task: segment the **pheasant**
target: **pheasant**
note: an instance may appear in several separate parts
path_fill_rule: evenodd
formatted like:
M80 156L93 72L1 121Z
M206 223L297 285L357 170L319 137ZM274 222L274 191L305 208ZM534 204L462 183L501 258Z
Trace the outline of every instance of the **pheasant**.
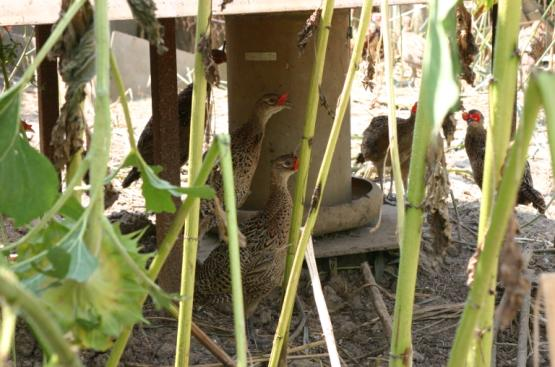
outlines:
M184 165L188 158L189 142L190 124L193 88L193 82L178 94L178 118L179 122L180 160L180 166ZM152 128L153 121L151 117L141 133L137 144L137 148L148 165L154 164L153 127ZM140 178L140 171L134 166L122 182L123 189L129 187L132 183ZM226 62L226 55L224 51L216 49L211 51L213 60L216 64L220 64ZM211 86L207 84L207 95L209 99L211 90Z
M180 145L180 165L182 166L187 161L188 157L189 136L192 98L193 85L192 83L179 93L178 98L179 137ZM141 133L137 144L137 148L148 165L154 164L153 122L151 117ZM132 183L140 178L140 171L134 166L122 182L123 189L129 187Z
M288 179L298 168L298 158L292 154L286 154L275 159L272 163L270 193L264 207L258 214L239 225L239 229L245 235L249 246L240 249L240 261L246 317L253 315L260 301L281 284L284 271L292 208L292 199L287 186ZM228 250L226 246L218 246L197 269L195 285L195 300L201 304L210 306L223 311L230 311L232 300Z
M258 163L267 122L275 114L287 108L291 108L291 104L287 100L288 96L287 92L281 95L271 93L263 95L256 103L251 116L248 121L236 130L230 133L231 139L231 149L236 201L238 208L242 206L250 193L250 186ZM220 204L223 198L223 183L220 171L216 169L212 173L209 179L209 184L216 190L217 196L214 200L201 200L199 237L201 238L208 231L216 226L218 227L220 238L227 242L225 227L225 216ZM245 240L240 234L242 246Z
M474 109L463 113L463 118L467 123L467 130L465 138L465 147L471 166L475 183L481 188L482 186L485 151L487 132L483 125L484 117L480 111ZM545 201L541 193L534 189L530 166L526 160L524 173L518 193L517 204L526 205L531 204L537 209L539 213L544 213L546 209Z
M363 140L361 146L361 152L357 158L357 162L362 163L369 160L373 163L377 170L380 183L383 190L383 179L384 163L388 166L392 165L388 156L389 144L388 117L384 115L373 118L369 126L363 133ZM417 109L417 102L412 106L410 118L405 119L397 118L397 123L398 145L402 177L405 186L407 182L410 160L415 118Z

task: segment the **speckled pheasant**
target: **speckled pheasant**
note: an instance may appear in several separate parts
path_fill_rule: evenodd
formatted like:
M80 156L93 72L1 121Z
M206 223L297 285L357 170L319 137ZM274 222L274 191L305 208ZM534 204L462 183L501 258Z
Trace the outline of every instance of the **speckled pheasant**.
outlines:
M291 216L292 206L292 199L287 186L288 179L298 168L298 158L291 153L280 157L273 161L271 173L270 195L263 209L255 216L239 225L240 229L248 241L248 245L240 250L240 259L245 307L247 317L253 314L259 302L281 283L283 276ZM228 250L226 246L218 246L199 267L196 273L195 290L195 301L225 311L231 310L231 288Z
M180 166L184 165L188 159L190 126L193 86L192 82L178 94L178 117L179 123L180 161ZM150 165L154 164L153 120L151 118L147 123L140 136L137 145L139 151L146 163ZM140 171L134 166L121 184L124 189L140 178ZM213 59L216 64L220 64L226 62L226 55L223 50L213 49L211 53ZM208 83L207 88L207 99L210 95L211 87Z
M361 152L357 158L357 162L372 161L377 170L379 179L383 190L383 179L384 163L390 167L389 148L388 116L383 115L374 117L369 126L363 133L363 140L361 146ZM410 160L415 118L417 109L417 104L415 103L412 108L410 117L406 119L397 118L397 124L398 144L402 175L403 181L406 185Z
M250 187L259 159L266 126L267 123L272 116L286 108L290 108L291 104L287 100L287 93L280 95L270 93L263 96L256 102L251 116L248 121L236 130L230 133L231 137L231 148L237 208L242 206L250 193ZM223 198L223 183L220 171L215 169L209 179L209 183L217 192L216 200L201 200L201 213L199 234L201 238L208 231L217 225L221 240L227 241L225 227L225 216L221 205ZM240 235L242 244L244 245L244 238Z
M470 162L473 173L475 183L481 188L482 184L486 142L487 132L483 124L484 118L480 111L474 109L463 113L463 118L467 123L467 130L465 140L465 149ZM546 205L543 197L540 192L534 189L530 166L526 160L524 173L518 193L517 204L525 205L532 204L540 213L544 213L546 209Z
M179 93L178 98L179 137L180 147L180 165L182 166L187 161L188 155L190 124L193 83ZM146 163L150 165L154 164L153 121L151 117L141 133L137 145L139 151ZM124 189L140 178L140 171L134 166L121 184Z

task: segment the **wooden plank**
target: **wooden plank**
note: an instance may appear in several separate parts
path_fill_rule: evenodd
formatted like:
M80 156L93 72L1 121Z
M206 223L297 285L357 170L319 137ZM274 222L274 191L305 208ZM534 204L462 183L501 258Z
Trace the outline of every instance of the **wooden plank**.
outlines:
M399 249L396 233L396 207L388 205L383 205L380 225L376 230L371 232L373 226L371 225L348 231L313 238L315 255L319 258L359 254L364 253ZM208 233L201 241L198 252L198 258L202 263L214 249L221 244L216 234Z
M58 20L61 0L0 0L0 25L51 24ZM213 1L213 14L218 15L223 15L298 11L313 10L321 5L321 0L235 0L227 6L223 13L220 9L221 0ZM163 18L191 16L196 15L197 5L197 0L155 0L158 9L156 17ZM111 20L133 19L126 0L111 0L109 4L109 14ZM338 0L334 3L336 8L350 8L362 6L362 0ZM424 0L391 0L389 5L416 4L428 3ZM374 5L379 6L381 1L375 0Z
M49 60L47 57L40 65L37 71L38 93L39 126L40 142L40 149L43 154L52 160L53 156L53 148L50 144L51 140L52 131L59 115L59 102L58 93L59 95L58 83L57 64L56 60ZM51 25L38 25L35 30L37 47L37 51L43 46L50 34Z
M164 36L164 41L168 51L159 56L155 47L150 47L150 55L152 108L154 155L154 162L163 167L160 177L176 185L180 185L180 149L177 98L175 18L165 18L160 20L165 29ZM180 288L181 258L181 238L179 238L159 277L161 286L168 292L178 292ZM156 214L156 231L157 243L161 243L174 216L167 213ZM176 199L176 204L180 201Z
M316 258L350 255L377 251L394 250L399 248L396 233L396 208L385 204L382 208L381 221L377 230L371 232L372 226L363 227L349 231L332 234L313 239Z

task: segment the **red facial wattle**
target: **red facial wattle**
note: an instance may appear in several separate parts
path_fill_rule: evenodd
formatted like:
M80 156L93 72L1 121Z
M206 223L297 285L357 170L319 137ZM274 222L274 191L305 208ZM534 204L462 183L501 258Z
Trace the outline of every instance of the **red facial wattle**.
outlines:
M299 167L299 160L297 159L296 158L293 164L293 169L295 172L298 171Z
M417 110L417 103L416 103L412 106L411 111L411 113L414 114L416 114Z
M277 105L280 106L284 106L288 99L288 94L289 93L285 92L278 98Z
M24 131L32 132L33 133L35 132L31 125L22 120L20 122L22 127Z
M463 112L462 115L463 120L468 121L469 119L469 113L467 112Z
M470 119L477 122L481 122L481 118L480 114L476 113L471 113L473 114L469 114L469 119Z

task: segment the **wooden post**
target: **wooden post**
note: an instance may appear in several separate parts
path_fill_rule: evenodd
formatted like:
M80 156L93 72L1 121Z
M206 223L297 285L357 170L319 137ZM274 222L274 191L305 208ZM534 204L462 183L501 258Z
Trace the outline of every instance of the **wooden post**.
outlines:
M177 186L180 182L180 162L179 131L177 101L176 43L175 36L175 18L165 18L159 20L164 27L164 42L169 50L160 56L154 46L150 48L151 83L154 148L154 162L164 168L159 176ZM172 253L168 259L159 277L159 282L163 289L170 292L178 292L180 288L181 258L182 247L180 238ZM158 244L163 239L173 216L167 213L163 213L156 216L156 234ZM179 200L175 199L178 205Z
M52 160L53 156L53 148L50 144L52 131L59 115L59 99L58 82L57 65L56 61L45 59L40 65L37 72L38 78L38 101L39 119L40 149L42 153ZM35 27L36 45L38 51L42 47L50 35L51 25L38 25Z

